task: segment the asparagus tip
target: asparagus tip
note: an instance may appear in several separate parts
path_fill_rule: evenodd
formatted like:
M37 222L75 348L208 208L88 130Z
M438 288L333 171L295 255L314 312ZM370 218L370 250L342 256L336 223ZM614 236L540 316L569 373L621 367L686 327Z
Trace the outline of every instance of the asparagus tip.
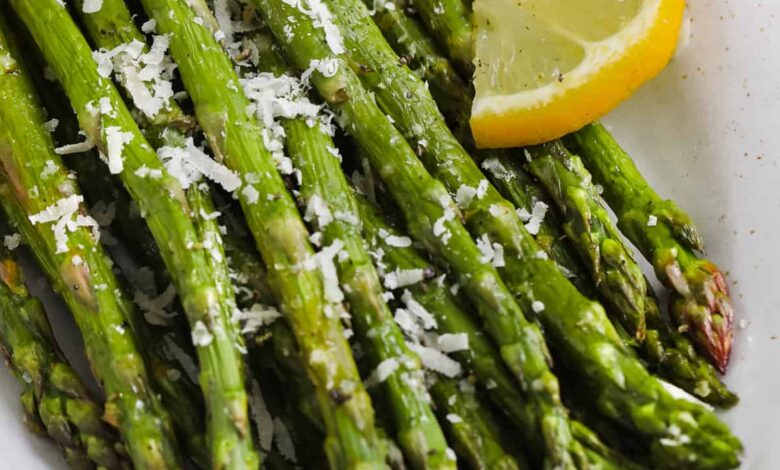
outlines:
M685 283L686 289L677 289L678 292L686 292L690 295L682 295L675 301L674 312L683 329L693 330L693 336L701 349L708 355L719 372L725 373L729 362L733 338L733 310L725 277L715 265L705 260L698 260L694 269L689 269L683 274L678 265L674 264L668 268L669 279L677 286Z

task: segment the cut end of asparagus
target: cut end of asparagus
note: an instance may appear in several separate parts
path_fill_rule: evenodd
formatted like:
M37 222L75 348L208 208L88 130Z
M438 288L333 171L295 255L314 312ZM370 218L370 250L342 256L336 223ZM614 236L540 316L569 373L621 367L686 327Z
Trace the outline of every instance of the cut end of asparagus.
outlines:
M669 280L680 295L673 303L672 312L680 327L690 333L699 348L706 354L721 373L725 373L729 362L733 338L733 310L725 277L715 265L705 260L698 260L683 272L678 263L670 263L665 270Z

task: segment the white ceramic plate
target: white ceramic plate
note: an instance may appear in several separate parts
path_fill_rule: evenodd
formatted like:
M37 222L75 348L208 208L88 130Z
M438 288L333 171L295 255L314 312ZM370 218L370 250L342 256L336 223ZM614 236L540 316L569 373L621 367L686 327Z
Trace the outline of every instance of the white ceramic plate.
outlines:
M697 0L690 3L688 14L689 28L675 59L659 78L648 84L605 120L636 160L643 172L662 195L673 198L694 217L704 235L710 257L728 273L739 325L728 382L741 396L741 405L723 415L747 446L743 468L757 470L780 468L780 287L780 171L777 151L780 143L780 0ZM22 468L30 470L66 467L54 445L28 434L21 421L17 384L6 371L0 372L0 415L2 468ZM54 322L67 353L77 353L80 340L74 327L60 314Z

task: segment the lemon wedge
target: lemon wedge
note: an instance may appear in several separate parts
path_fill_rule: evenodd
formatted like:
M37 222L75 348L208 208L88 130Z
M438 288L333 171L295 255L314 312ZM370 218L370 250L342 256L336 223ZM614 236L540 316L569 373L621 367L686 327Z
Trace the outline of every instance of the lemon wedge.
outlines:
M644 82L658 74L667 64L675 49L685 6L685 0L476 0L474 4L475 42L475 95L470 123L477 146L490 148L519 146L549 141L576 130L610 111Z

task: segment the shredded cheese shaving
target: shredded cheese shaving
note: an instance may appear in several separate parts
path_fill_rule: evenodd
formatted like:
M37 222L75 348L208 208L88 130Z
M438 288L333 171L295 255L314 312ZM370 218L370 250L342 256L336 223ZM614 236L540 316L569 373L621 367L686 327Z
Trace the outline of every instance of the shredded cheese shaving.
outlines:
M98 223L90 216L85 216L77 213L83 201L82 195L71 195L57 201L40 212L29 217L30 222L34 224L53 223L52 230L54 234L56 245L56 253L64 253L68 251L67 243L68 239L67 232L74 232L80 228L91 228L93 237L97 241L100 236Z

